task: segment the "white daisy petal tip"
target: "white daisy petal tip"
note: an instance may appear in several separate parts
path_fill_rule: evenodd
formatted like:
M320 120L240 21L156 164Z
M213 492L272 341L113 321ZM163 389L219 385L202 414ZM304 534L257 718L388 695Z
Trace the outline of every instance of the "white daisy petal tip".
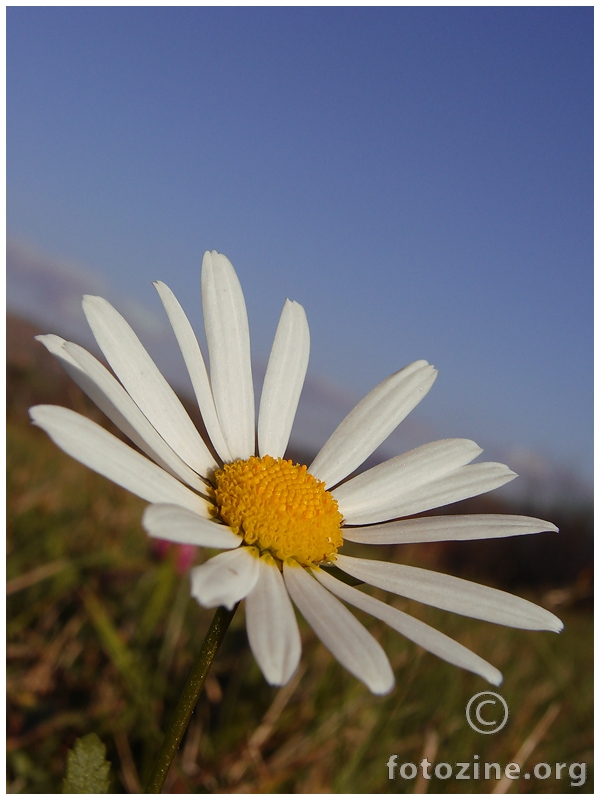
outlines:
M556 633L560 633L564 629L564 625L563 621L550 612L546 612L548 615L548 626L543 629Z
M288 683L297 669L301 654L301 641L298 626L292 604L281 574L272 557L266 554L257 560L259 572L259 577L254 588L246 597L246 626L250 647L268 683L274 686L282 686Z
M255 587L259 573L259 566L257 552L254 548L243 547L235 550L217 555L201 565L193 568L190 573L191 587L191 594L202 607L211 608L222 605L231 610L235 604L245 598Z
M61 337L53 334L47 334L33 337L46 348L48 352L58 359L65 369L74 369L81 374L81 367L73 356L68 350L70 343ZM74 377L72 372L69 373Z
M497 670L496 669L494 673L490 672L490 673L487 677L488 682L495 686L500 686L503 682L504 679L502 673Z
M218 256L218 251L214 250L206 250L203 255L202 265L203 269L205 265L209 268L212 266L213 260L213 256Z
M85 310L86 307L91 307L95 306L100 307L109 302L100 296L88 294L84 294L82 298L82 306Z
M380 696L384 696L390 694L395 687L395 678L392 672L391 678L383 675L376 681L372 681L368 687L372 694Z
M39 421L40 414L39 409L43 409L45 407L42 405L36 405L28 409L28 413L30 417L32 423L38 427L42 427Z
M203 256L202 263L202 270L226 273L230 273L234 276L236 281L238 280L233 264L225 254L220 253L216 250L210 251L206 250Z
M48 350L52 352L51 347L58 348L66 341L62 338L55 334L42 334L34 336L34 340L46 346Z

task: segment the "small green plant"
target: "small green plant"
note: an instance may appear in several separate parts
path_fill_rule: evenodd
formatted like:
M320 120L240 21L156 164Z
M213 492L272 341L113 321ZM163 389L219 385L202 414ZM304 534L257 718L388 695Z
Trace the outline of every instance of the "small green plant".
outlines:
M63 783L63 793L85 793L96 794L109 792L110 778L110 763L106 759L106 747L95 733L90 733L85 736L76 740L74 747L67 755L67 771Z

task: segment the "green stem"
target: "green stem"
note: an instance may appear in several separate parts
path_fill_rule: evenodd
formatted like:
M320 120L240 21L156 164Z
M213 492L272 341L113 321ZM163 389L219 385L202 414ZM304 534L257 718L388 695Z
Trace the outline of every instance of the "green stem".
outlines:
M195 707L213 661L217 653L237 608L237 604L232 610L221 607L217 608L196 662L191 671L176 708L171 722L158 755L149 781L145 793L161 793L164 784L172 761L179 746Z

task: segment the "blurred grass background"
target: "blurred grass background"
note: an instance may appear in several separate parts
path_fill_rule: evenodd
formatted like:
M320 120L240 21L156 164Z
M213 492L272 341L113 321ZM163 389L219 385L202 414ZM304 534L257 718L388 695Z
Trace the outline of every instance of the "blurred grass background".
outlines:
M493 737L474 733L463 713L471 696L490 687L482 679L444 663L371 618L359 615L388 652L398 685L388 697L376 697L337 664L302 621L303 653L300 669L286 688L269 688L251 656L246 639L242 604L226 637L164 789L170 793L207 792L550 793L593 792L591 539L592 509L512 509L490 497L456 505L451 511L533 513L556 521L562 532L510 540L376 549L377 556L438 569L514 591L553 610L566 622L563 634L517 631L456 616L381 593L377 594L462 642L499 668L505 676L500 691L511 709L507 726ZM13 793L58 793L68 753L76 738L95 731L107 747L114 793L134 793L142 790L163 733L213 614L191 600L181 550L150 541L139 524L144 503L67 457L43 433L29 424L26 409L39 401L67 405L102 422L101 416L33 339L34 328L11 317L8 332L8 383L7 740L8 792ZM389 780L386 762L392 753L402 762L474 762L522 762L525 771L537 763L587 763L587 782L577 788L566 771L560 779L514 781L437 779ZM210 555L198 550L196 564Z

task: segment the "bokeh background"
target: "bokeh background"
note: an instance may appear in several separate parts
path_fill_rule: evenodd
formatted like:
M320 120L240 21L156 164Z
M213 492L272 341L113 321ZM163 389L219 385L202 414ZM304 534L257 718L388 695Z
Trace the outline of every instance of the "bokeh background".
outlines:
M160 365L185 387L175 350L162 352L157 341L173 341L150 281L168 281L200 330L199 267L205 249L225 251L238 270L247 298L257 371L265 364L283 300L287 295L306 306L312 337L310 372L314 394L330 390L349 406L383 378L415 359L425 358L441 370L436 386L414 416L430 429L422 437L466 436L509 459L514 469L552 482L555 494L568 471L582 493L592 485L592 8L211 9L207 8L9 8L8 13L8 162L9 306L72 337L86 330L79 299L83 291L108 295L155 348ZM316 448L338 419L338 409L329 417L303 412L293 435ZM327 405L307 394L315 409Z
M441 371L432 392L379 450L380 459L437 438L472 437L484 448L484 460L503 460L521 476L493 497L454 511L515 511L549 517L561 525L561 536L531 537L503 548L471 546L403 553L402 558L513 589L572 617L568 645L528 646L523 639L475 638L472 644L505 670L516 650L525 655L527 677L513 664L512 687L523 716L498 758L508 761L524 742L551 737L547 758L591 758L588 702L567 693L578 678L589 688L592 465L593 13L592 7L436 8L160 8L12 7L7 9L7 269L9 392L9 521L10 659L9 785L12 791L47 791L59 785L67 748L92 725L109 745L119 791L139 789L163 722L198 644L198 608L185 606L181 554L152 551L139 529L140 506L62 457L27 425L26 407L33 402L61 402L93 415L93 410L62 378L32 333L55 332L93 348L81 307L82 293L103 294L128 318L164 372L183 394L191 392L184 367L151 280L163 279L177 294L202 340L199 267L206 248L227 253L239 273L248 304L257 392L285 296L305 305L311 330L311 362L292 438L293 453L313 454L359 398L391 372L424 357ZM322 683L318 667L324 656L306 632L312 660L293 697L308 716L284 716L290 696L275 696L231 645L188 742L175 790L405 791L366 766L402 745L413 759L451 743L458 761L468 745L454 735L474 682L453 686L457 704L431 721L431 703L417 704L414 718L361 695L329 665ZM410 704L447 685L446 667L408 673L401 698ZM268 737L247 742L247 731L262 715L238 700L249 685L266 715L281 697ZM330 724L317 710L324 697L347 711ZM134 665L156 657L159 671L138 681ZM409 645L395 652L397 668L413 663ZM304 750L291 745L312 726L316 733ZM144 706L144 691L152 694L151 713L123 709ZM551 791L590 791L558 782ZM339 751L322 748L339 733ZM308 763L315 780L298 777ZM347 764L341 778L329 764Z

